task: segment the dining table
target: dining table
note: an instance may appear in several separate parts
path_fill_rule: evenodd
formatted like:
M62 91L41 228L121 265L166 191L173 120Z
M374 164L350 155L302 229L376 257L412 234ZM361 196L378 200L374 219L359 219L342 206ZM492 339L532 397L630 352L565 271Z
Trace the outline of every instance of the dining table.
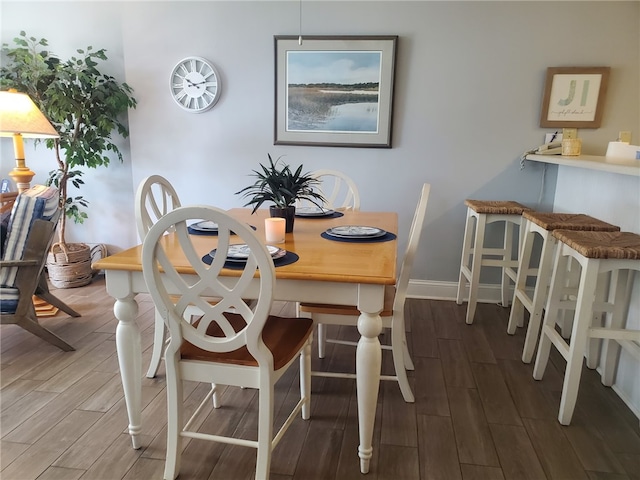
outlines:
M276 276L274 300L295 302L326 303L357 306L360 313L357 326L360 336L356 350L356 379L358 414L360 471L365 474L369 471L373 450L372 444L381 369L381 347L378 337L382 329L382 322L379 314L383 307L385 287L396 283L398 222L396 212L343 211L321 216L296 217L293 231L285 234L285 242L276 246L296 254L296 261L275 268ZM117 353L129 423L128 429L134 449L140 448L140 437L143 431L141 420L142 369L141 336L136 320L138 309L136 295L149 292L143 277L141 258L142 244L102 258L93 264L93 269L104 270L107 293L115 299L114 314L118 321L116 332ZM253 227L256 235L265 241L265 219L269 217L269 209L232 208L227 213ZM385 237L346 239L327 236L326 231L339 226L368 226L387 231ZM204 257L217 247L216 235L193 235L194 246ZM184 258L168 253L183 276L193 275L193 268ZM237 270L224 268L222 274L230 276L240 275Z

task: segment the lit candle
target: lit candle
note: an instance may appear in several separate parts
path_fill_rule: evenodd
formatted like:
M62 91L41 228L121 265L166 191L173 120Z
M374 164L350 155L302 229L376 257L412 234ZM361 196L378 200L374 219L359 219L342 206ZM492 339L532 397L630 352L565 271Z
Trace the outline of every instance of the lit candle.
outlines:
M278 243L285 243L285 228L286 222L284 218L275 217L265 219L265 235L267 244Z

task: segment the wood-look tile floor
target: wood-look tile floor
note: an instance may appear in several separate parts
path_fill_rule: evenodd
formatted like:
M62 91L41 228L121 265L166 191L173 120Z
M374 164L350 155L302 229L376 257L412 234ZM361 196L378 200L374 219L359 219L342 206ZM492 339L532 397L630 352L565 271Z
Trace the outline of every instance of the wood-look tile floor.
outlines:
M597 372L585 369L572 425L564 428L556 421L565 360L555 354L542 381L532 380L532 367L519 361L525 332L506 335L508 309L481 303L473 326L464 325L465 306L457 306L454 302L410 299L407 304L409 341L416 369L409 374L417 402L406 405L395 382L382 382L379 395L371 470L365 477L359 474L356 388L353 380L314 377L312 384L312 417L310 421L296 420L274 452L270 477L275 480L356 479L465 479L640 479L640 422L611 389L601 386ZM133 451L126 429L127 420L115 349L115 320L102 277L98 277L90 286L55 292L83 315L72 319L62 313L41 322L77 347L75 352L65 353L13 325L1 326L0 383L1 416L0 477L4 480L37 480L161 479L164 463L166 414L163 365L156 379L143 379L143 425L142 448ZM253 449L192 440L185 444L180 479L252 479L256 455ZM201 420L201 430L256 435L257 399L255 390L228 387L222 394L223 408L206 411ZM148 296L139 296L139 324L142 332L143 374L149 362L153 335L153 308ZM278 383L276 419L282 421L284 411L298 400L297 373L294 367ZM351 369L354 363L354 349L330 344L325 361L314 358L313 369ZM185 387L185 400L191 409L207 387L190 384ZM334 329L341 338L358 338L352 329ZM292 314L291 304L276 304L277 311ZM383 368L389 374L392 366L385 353Z

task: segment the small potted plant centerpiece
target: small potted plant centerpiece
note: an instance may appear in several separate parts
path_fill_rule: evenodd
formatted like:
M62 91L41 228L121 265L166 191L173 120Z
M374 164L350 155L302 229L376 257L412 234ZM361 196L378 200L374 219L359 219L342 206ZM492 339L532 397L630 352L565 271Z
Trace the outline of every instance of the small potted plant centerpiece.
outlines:
M235 193L240 194L244 197L249 199L244 206L253 206L252 214L265 202L272 202L270 209L270 217L284 217L286 221L286 232L292 232L295 218L295 204L297 200L307 200L321 208L325 201L324 196L313 188L321 183L308 172L302 174L302 164L294 171L286 164L279 165L281 156L274 162L270 154L268 154L269 166L260 164L261 170L254 170L252 176L256 177L255 183Z

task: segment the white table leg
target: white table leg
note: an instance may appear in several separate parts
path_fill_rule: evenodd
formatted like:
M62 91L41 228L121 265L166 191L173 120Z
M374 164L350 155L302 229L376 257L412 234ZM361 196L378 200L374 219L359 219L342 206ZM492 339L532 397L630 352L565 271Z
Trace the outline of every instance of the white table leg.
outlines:
M116 329L116 345L121 377L129 421L129 431L134 449L140 448L139 437L141 430L141 343L140 332L136 320L138 309L138 305L134 298L136 294L130 294L123 298L117 298L114 307L114 313L119 322Z
M361 473L365 474L369 472L373 448L372 443L380 379L382 351L378 336L382 330L382 321L379 313L382 307L383 294L377 295L372 304L364 306L363 289L361 285L359 307L361 311L357 326L361 337L358 342L356 353L356 377L360 444L358 448ZM371 305L377 305L377 309Z

